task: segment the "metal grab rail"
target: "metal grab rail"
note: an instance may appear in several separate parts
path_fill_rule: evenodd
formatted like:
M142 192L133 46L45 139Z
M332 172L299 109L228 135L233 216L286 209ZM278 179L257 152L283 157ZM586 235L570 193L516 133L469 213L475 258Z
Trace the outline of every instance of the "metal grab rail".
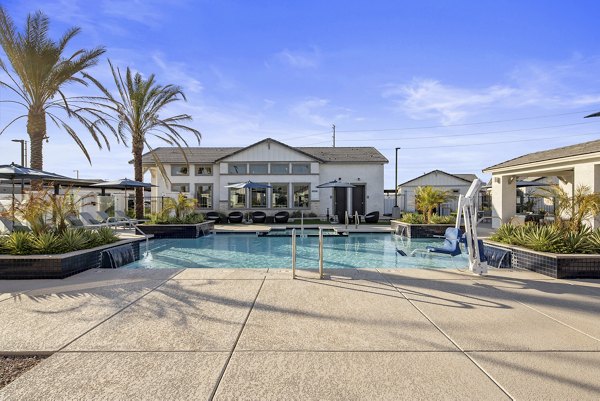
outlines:
M355 217L354 215L355 221L355 229L358 228L359 223L360 224L358 211L355 211Z
M319 279L323 279L323 259L324 255L323 246L323 230L320 226L319 231Z
M345 211L345 227L347 230L349 223L349 216L348 211Z
M296 228L292 229L292 279L296 278Z

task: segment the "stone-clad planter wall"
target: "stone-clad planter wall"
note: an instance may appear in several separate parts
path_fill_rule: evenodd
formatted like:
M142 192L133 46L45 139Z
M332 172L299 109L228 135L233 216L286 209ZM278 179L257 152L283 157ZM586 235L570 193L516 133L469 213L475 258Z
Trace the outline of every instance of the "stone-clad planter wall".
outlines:
M415 224L405 223L398 220L390 220L392 231L398 233L403 230L405 236L409 238L432 238L435 236L443 236L447 228L450 228L456 226L453 224ZM462 226L461 229L465 229Z
M137 226L141 231L148 235L154 235L154 238L197 238L205 235L214 229L214 221L206 221L206 222L195 224L141 224Z
M579 254L558 254L534 251L526 248L497 243L489 240L484 240L485 245L510 249L511 253L511 264L513 268L517 268L531 270L551 277L560 279L573 278L600 278L600 255L596 254L591 255Z
M140 239L134 240L129 239L98 247L89 249L61 254L47 255L0 255L0 279L61 279L81 272L89 269L102 267L102 254L105 250L126 244L132 244L136 260L140 258Z

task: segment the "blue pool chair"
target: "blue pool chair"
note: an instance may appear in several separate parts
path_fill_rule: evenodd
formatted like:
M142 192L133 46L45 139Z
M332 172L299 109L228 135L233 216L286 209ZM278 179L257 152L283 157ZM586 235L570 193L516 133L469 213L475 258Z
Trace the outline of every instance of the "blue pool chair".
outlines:
M457 256L461 254L460 243L460 239L462 235L460 229L456 228L447 228L444 235L444 242L442 247L427 246L426 249L428 252L433 253L443 254L451 256Z

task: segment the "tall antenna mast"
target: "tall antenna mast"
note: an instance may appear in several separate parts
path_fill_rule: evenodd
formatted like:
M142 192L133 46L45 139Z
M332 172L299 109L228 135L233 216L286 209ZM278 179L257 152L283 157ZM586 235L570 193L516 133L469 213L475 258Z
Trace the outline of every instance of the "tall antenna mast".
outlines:
M335 124L332 125L333 135L333 147L337 146L336 145L335 140L336 142L336 128Z

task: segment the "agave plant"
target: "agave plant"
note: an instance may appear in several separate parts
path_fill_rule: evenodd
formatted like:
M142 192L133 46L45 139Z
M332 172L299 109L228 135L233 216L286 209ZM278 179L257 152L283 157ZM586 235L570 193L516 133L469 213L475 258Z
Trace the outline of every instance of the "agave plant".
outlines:
M588 238L591 246L594 253L600 253L600 228L596 228L598 229L593 230Z
M21 232L17 231L12 233L8 236L4 242L4 247L7 251L7 253L15 255L26 255L32 253L32 243L31 245L32 234L28 232Z
M56 234L52 232L46 232L31 236L30 242L32 249L32 253L41 254L51 254L63 251L62 250L62 242L60 237Z
M556 252L559 248L563 239L563 232L558 227L547 225L549 226L528 225L523 230L523 245L527 246L527 247L537 251L548 252Z
M62 249L66 252L76 251L77 250L84 249L90 245L91 239L89 235L90 230L80 229L71 229L63 232L60 238L61 244Z
M592 235L592 231L589 227L584 225L577 231L567 231L564 236L560 245L560 252L572 254L573 253L592 253L595 247L593 242L589 240L591 235Z

